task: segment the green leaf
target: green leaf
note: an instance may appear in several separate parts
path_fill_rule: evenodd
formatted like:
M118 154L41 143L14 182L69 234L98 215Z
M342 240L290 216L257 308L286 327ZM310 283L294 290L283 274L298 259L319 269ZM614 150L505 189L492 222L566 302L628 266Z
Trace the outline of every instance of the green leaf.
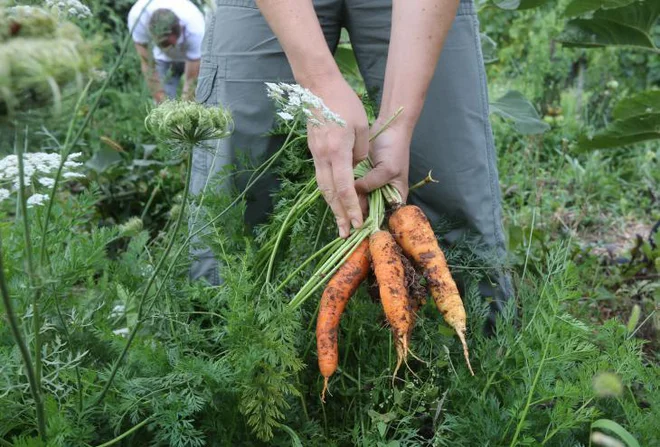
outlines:
M99 173L103 173L110 167L115 164L120 163L124 160L118 152L107 147L101 146L94 156L86 162L86 166L91 169Z
M655 139L660 139L660 112L643 115L635 116L622 120L618 120L614 122L606 129L592 136L587 135L579 137L578 144L581 149L596 149L613 148Z
M519 10L530 9L535 8L547 3L551 0L493 0L493 3L498 7L502 9L509 10Z
M568 5L564 13L568 17L575 17L601 9L609 9L623 7L639 0L573 0L573 2Z
M548 130L550 126L541 120L533 105L520 93L520 92L511 90L503 96L490 104L491 112L505 119L513 121L513 125L516 130L523 135L538 134L542 133Z
M452 328L444 324L437 324L438 332L440 335L449 337L453 337L456 333Z
M387 427L385 423L381 421L380 420L377 424L377 428L381 438L384 438L387 430Z
M643 115L653 113L660 113L660 90L650 90L638 93L621 100L615 107L613 111L613 115L615 119L620 120L631 118L635 116Z
M569 21L564 31L560 36L558 40L568 47L601 47L609 45L626 46L632 46L654 51L658 51L653 40L651 30L660 15L660 3L656 0L649 0L639 3L632 3L623 7L612 9L600 9L594 13L592 18L582 18Z
M660 138L660 91L650 90L635 94L620 101L614 108L613 115L616 120L607 128L591 136L582 136L579 140L579 146L583 149L596 149L617 147L629 144Z
M352 86L355 88L362 83L362 78L354 51L350 43L348 44L339 44L334 55L335 60L342 73Z
M639 322L639 321L641 314L641 309L639 305L635 304L632 309L630 317L626 327L629 334L634 332L636 327Z
M521 0L520 5L518 8L519 10L532 9L543 5L550 2L550 0Z
M592 429L595 428L603 430L608 430L616 435L627 444L628 447L640 447L639 442L625 429L620 425L612 420L606 419L600 419L592 422Z
M484 63L487 64L493 63L498 60L497 51L497 43L486 34L481 32L480 38Z
M295 431L287 425L281 424L280 427L282 429L291 437L292 447L303 447L303 445L299 437Z
M521 3L521 0L493 0L493 3L498 7L502 9L509 10L513 10L518 9Z

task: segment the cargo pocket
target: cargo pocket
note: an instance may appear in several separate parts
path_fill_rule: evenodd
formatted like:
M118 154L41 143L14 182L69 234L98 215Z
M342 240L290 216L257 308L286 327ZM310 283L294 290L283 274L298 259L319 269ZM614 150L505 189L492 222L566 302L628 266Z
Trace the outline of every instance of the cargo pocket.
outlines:
M214 85L218 69L218 65L213 63L202 61L202 65L199 73L196 91L196 99L198 103L204 104L208 103L214 89Z

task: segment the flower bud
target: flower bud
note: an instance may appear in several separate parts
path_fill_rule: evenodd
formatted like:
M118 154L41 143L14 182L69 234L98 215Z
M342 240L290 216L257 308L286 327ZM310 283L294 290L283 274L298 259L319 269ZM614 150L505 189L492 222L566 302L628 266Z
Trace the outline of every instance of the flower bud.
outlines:
M120 234L126 237L131 237L137 235L143 228L143 221L137 217L133 217L123 224L119 226Z
M221 107L208 107L192 101L172 100L167 100L151 111L145 120L145 126L147 130L159 139L184 143L193 146L206 140L224 138L230 134L233 123L230 113Z
M623 386L619 377L613 373L609 372L602 372L593 377L593 388L596 395L600 397L620 396L623 390Z
M174 204L170 210L170 217L172 220L176 220L181 212L181 205L179 204Z

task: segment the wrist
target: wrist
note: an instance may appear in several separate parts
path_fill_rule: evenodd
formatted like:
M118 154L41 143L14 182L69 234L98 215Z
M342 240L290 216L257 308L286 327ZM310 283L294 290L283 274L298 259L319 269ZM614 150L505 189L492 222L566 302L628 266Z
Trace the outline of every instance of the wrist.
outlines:
M294 77L297 83L306 88L313 91L323 90L325 86L339 81L343 81L343 77L338 67L334 61L334 58L330 61L323 61L316 63L309 64L304 67L300 67L298 70L294 69Z
M384 99L379 110L378 117L375 122L381 126L391 120L389 127L407 131L410 135L415 127L421 113L422 104L411 104L410 101L402 101L398 102L394 101L387 101ZM392 120L393 117L401 110L398 116Z
M408 116L406 116L406 111L403 107L401 111L397 116L398 106L397 108L387 109L382 108L379 112L378 116L371 127L371 136L384 132L387 132L392 135L396 135L398 142L398 146L403 145L409 145L412 139L412 135L416 124L416 119L412 119Z

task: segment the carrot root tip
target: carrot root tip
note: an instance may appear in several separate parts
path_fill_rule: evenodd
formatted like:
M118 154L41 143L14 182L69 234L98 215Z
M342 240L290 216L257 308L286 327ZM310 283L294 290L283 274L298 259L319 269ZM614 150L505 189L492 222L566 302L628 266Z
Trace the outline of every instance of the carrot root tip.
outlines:
M469 353L466 340L465 335L463 331L457 331L457 334L463 346L463 351L466 362L469 370L472 376L474 376L475 375L470 362L469 357Z
M324 377L324 383L321 395L321 400L324 404L326 402L325 399L326 392L330 393L329 392L328 387L329 382L329 378L328 377Z

